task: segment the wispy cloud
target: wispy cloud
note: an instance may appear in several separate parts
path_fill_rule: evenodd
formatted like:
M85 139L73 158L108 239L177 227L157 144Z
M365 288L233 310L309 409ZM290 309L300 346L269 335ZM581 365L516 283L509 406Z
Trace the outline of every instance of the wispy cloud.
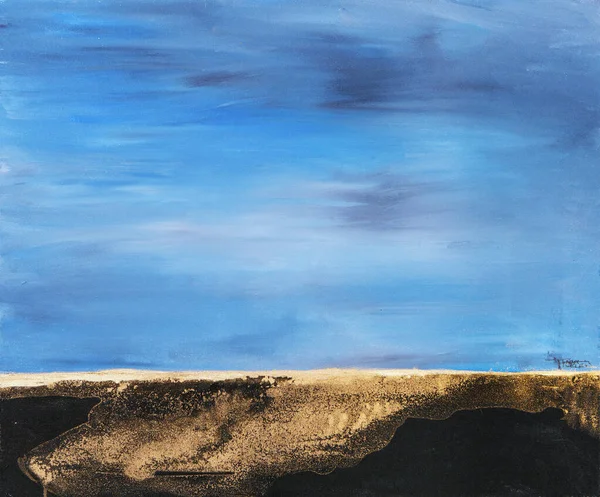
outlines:
M73 367L89 363L205 367L365 365L459 366L472 363L483 350L480 368L545 366L546 350L585 352L596 337L600 240L598 152L600 123L598 12L594 2L542 1L320 2L284 2L149 0L57 3L32 0L26 6L5 1L1 26L0 125L0 235L3 360L6 368ZM128 335L123 352L107 348L94 355L91 337ZM71 345L66 354L42 352L66 341Z

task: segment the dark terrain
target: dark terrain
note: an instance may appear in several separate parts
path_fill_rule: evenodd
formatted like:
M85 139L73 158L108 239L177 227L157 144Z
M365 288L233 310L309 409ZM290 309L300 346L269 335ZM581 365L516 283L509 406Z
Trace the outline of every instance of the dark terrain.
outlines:
M269 493L269 497L332 497L437 496L441 497L494 496L600 496L600 445L598 440L582 432L571 429L561 420L562 411L550 408L541 413L532 414L510 409L491 408L471 411L461 411L442 421L409 419L399 428L390 444L379 452L369 455L355 467L339 469L328 475L320 475L307 472L283 477L276 482Z
M0 400L0 497L19 497L40 496L42 492L41 487L25 476L18 466L17 459L38 445L60 435L69 429L86 422L91 409L100 399L86 398L82 399L78 398L52 396L54 397L35 397Z
M531 414L512 409L489 408L456 412L446 420L409 419L399 427L390 444L380 451L369 455L356 466L337 470L327 475L306 472L285 476L276 481L268 493L269 497L349 497L434 496L438 497L481 496L600 496L600 442L589 434L570 428L561 418L563 413L558 409L549 408L540 413ZM0 497L40 497L43 489L24 475L17 466L17 459L36 446L57 436L69 429L87 421L88 413L99 399L52 396L0 400ZM145 494L149 497L158 497L160 494Z

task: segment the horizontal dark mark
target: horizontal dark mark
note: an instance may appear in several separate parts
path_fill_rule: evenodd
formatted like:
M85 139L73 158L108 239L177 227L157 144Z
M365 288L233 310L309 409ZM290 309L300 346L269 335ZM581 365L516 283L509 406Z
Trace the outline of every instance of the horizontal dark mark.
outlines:
M225 476L234 474L234 472L228 471L156 471L154 474L155 477L162 476Z

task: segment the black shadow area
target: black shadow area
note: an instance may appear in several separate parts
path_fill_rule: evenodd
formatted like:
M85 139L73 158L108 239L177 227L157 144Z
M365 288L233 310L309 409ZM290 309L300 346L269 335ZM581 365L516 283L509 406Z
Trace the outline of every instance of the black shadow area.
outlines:
M369 455L356 466L337 470L327 476L308 472L288 475L277 480L268 493L268 497L428 497L571 496L600 496L600 442L586 433L571 429L562 419L562 411L553 408L534 414L510 409L492 408L457 412L445 420L408 419L397 431L390 444L380 451Z
M18 466L17 459L38 445L54 438L68 430L87 421L89 412L100 400L96 398L84 398L60 397L38 397L0 400L0 497L40 497L42 493L42 488L22 473Z

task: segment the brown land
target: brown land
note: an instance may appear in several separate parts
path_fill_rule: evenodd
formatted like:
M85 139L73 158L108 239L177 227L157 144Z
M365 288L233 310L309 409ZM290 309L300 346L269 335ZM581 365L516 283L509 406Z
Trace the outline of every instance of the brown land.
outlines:
M560 408L569 427L600 438L600 372L562 372L492 373L404 370L322 370L318 371L238 372L194 372L176 373L133 371L109 371L96 373L0 374L0 399L50 397L98 398L98 404L91 410L88 421L33 449L20 459L21 470L51 493L64 496L140 495L161 492L182 496L262 495L276 479L288 474L309 471L323 474L359 463L365 456L386 447L398 427L409 418L444 419L458 411L488 408L508 408L535 414L547 408Z

